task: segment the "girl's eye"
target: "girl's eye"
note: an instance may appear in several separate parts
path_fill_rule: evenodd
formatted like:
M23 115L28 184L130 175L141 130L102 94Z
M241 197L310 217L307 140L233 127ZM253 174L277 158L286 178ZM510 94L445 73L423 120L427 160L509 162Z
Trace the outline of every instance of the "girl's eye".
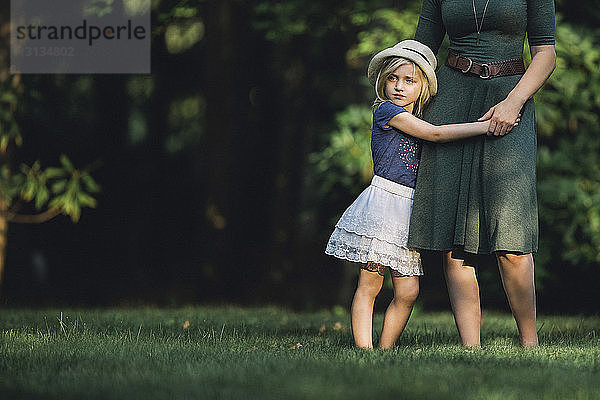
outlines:
M395 81L396 79L396 77L394 76L390 76L392 75L388 76L388 80L391 81Z

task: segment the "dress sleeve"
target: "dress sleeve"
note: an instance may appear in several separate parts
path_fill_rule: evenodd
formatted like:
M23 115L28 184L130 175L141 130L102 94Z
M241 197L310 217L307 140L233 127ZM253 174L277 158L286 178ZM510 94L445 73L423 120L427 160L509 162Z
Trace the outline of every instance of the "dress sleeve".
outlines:
M389 101L386 101L379 106L374 113L374 122L377 127L382 130L389 130L393 128L387 125L392 118L400 113L407 112L403 107L395 105ZM386 128L383 126L387 126Z
M442 18L441 9L441 0L423 0L419 20L414 39L429 46L436 55L445 35L446 31Z
M529 45L531 46L544 45L553 45L555 42L554 36L555 30L555 8L553 0L527 0L527 30Z

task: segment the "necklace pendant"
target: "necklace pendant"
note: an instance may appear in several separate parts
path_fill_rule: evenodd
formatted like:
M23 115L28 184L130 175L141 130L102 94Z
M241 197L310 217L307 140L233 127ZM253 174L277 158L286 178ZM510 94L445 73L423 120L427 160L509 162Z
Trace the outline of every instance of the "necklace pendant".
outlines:
M475 4L475 0L472 0L473 11L475 24L476 32L477 34L476 45L479 45L480 39L480 33L482 29L486 13L490 0L487 0L482 14L481 21L479 22L477 18L477 12Z

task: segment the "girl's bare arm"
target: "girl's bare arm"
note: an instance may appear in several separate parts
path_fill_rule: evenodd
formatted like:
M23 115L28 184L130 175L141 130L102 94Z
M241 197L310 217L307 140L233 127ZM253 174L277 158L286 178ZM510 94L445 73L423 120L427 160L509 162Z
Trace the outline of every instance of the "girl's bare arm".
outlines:
M387 124L398 129L409 135L432 142L445 142L467 138L480 135L487 133L490 121L485 121L468 123L450 124L437 126L429 123L407 112L403 112L393 117Z

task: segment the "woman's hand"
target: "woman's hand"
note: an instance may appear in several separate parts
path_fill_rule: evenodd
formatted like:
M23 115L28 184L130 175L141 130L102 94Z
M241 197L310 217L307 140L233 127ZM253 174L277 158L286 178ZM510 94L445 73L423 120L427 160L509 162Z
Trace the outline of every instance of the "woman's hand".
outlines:
M521 120L521 118L522 114L519 113L514 123L507 128L504 132L500 131L500 132L496 134L495 132L490 129L491 122L492 124L491 115L493 114L492 110L493 110L498 106L494 106L484 116L480 118L480 121L487 124L486 128L488 137L489 136L502 136L510 132L511 129L517 126ZM484 119L487 117L489 119Z
M520 112L522 104L514 102L507 98L489 109L478 121L490 120L488 131L488 136L503 136L512 130L513 127L517 125L520 119Z
M509 132L517 121L518 115L525 102L534 95L534 94L548 78L556 66L556 56L554 45L541 45L530 47L532 58L531 63L517 84L505 99L494 106L478 120L482 121L490 119L490 125L488 131L488 135L501 136Z

